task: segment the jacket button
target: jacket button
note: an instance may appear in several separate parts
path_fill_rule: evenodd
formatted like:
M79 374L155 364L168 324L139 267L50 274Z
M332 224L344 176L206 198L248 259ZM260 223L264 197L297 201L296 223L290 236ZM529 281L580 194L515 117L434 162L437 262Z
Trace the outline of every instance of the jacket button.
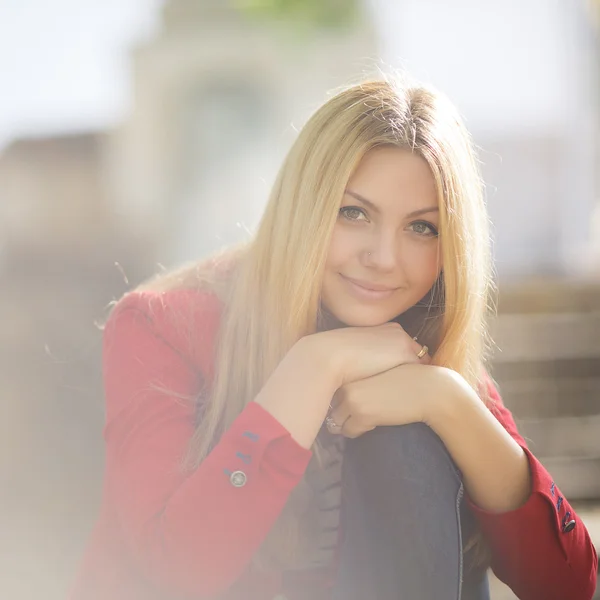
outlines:
M573 530L576 526L576 522L575 520L571 520L562 527L562 531L563 533L567 533Z
M246 474L242 471L236 471L230 474L230 483L235 487L242 487L246 484L247 480Z

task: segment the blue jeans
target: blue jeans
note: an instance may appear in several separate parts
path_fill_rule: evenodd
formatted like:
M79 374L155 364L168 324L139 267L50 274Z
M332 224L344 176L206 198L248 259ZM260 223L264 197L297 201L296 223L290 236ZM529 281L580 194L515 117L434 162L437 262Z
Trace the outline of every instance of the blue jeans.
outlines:
M460 474L440 439L428 426L420 423L397 427L380 427L354 440L347 440L344 457L342 502L344 537L340 553L339 572L331 600L490 600L486 569L470 569L463 558L463 543L474 530L474 519L462 501L463 487Z

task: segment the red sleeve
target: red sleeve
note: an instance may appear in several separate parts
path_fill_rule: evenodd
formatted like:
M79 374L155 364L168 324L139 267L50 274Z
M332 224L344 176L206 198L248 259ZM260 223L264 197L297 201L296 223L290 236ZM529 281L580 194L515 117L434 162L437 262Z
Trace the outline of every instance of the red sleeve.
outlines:
M589 600L593 597L596 586L598 558L590 537L584 525L552 479L550 474L528 448L526 442L519 433L511 412L505 407L497 390L490 380L488 384L491 411L508 432L524 450L529 460L532 482L532 491L526 503L516 510L504 513L492 513L483 510L469 500L469 505L475 514L492 553L492 568L495 574L514 591L521 600Z
M181 464L194 428L194 407L191 401L199 390L202 376L194 364L193 355L179 350L187 336L171 326L172 303L151 299L151 311L146 296L133 294L121 301L108 322L104 336L104 374L107 409L105 436L107 451L107 488L121 529L136 563L150 580L174 594L198 598L213 597L224 591L244 572L305 470L312 453L298 445L280 423L256 403L248 405L197 470L190 474L182 471ZM206 313L207 325L196 318L194 336L206 336L206 344L213 336L209 329L214 315Z

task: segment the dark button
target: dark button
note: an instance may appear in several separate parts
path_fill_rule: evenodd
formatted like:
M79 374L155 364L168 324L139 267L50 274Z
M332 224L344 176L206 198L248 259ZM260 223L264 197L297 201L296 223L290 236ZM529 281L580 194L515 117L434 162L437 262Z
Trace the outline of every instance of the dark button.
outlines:
M571 520L562 527L562 532L564 533L568 533L573 530L576 526L576 522L575 520Z

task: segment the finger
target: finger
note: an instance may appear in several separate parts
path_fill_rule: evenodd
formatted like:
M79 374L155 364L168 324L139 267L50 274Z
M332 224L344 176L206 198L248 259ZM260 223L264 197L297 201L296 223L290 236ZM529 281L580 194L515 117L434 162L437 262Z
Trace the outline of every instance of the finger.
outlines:
M333 424L328 426L328 430L332 433L337 434L343 433L344 429L346 423L350 417L350 413L348 407L346 403L342 402L335 407L329 414L331 421L328 422Z
M422 364L429 364L431 358L429 354L429 349L427 345L424 345L418 342L416 338L412 338L413 345L413 349L415 353L416 361Z
M345 423L342 432L343 436L349 438L354 438L359 437L360 431L357 425L357 419L352 419L352 416L350 416Z
M376 427L365 427L363 423L361 423L359 419L350 416L344 425L342 433L345 437L354 439L360 436L369 431L373 430Z
M343 387L338 388L334 394L329 406L330 406L329 415L333 416L335 412L335 417L341 417L346 418L350 411L347 400L347 393L346 386L341 386Z
M424 365L428 365L431 364L431 357L429 353L426 353L420 360L419 362Z
M344 393L342 389L343 388L338 388L334 394L331 401L329 405L330 411L330 412L333 410L343 401L344 397Z

